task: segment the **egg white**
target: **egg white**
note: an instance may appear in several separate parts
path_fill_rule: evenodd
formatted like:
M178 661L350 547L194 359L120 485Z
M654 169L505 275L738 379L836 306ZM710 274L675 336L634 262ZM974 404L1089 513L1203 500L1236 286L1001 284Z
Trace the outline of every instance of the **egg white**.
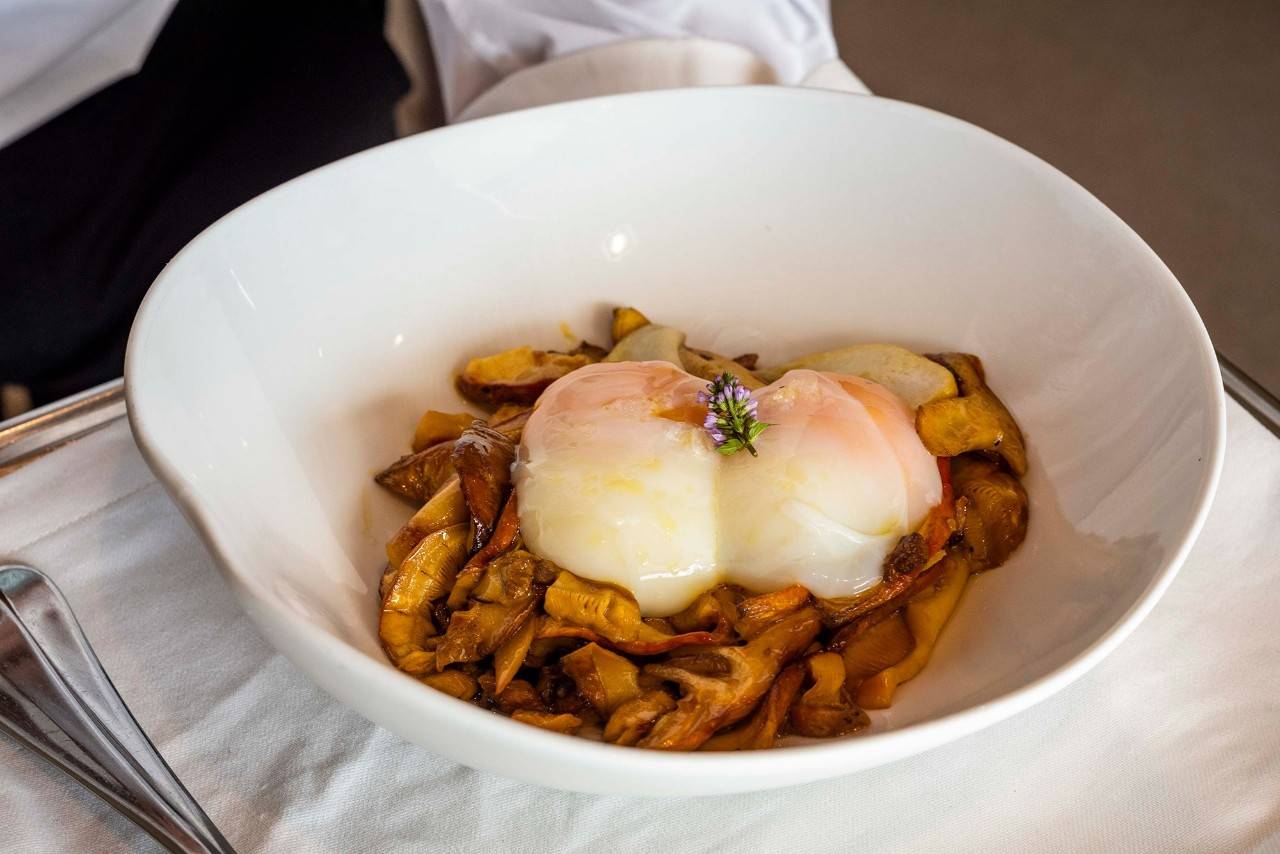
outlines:
M699 593L725 580L762 593L798 582L823 598L856 594L880 582L884 557L900 537L917 527L942 494L936 462L915 434L913 413L900 399L876 384L856 378L804 370L792 371L756 394L760 419L772 425L756 442L760 456L719 454L700 424L695 396L707 384L667 362L594 364L569 374L546 390L526 426L513 473L525 543L534 552L583 577L631 589L646 616L668 615L686 607Z

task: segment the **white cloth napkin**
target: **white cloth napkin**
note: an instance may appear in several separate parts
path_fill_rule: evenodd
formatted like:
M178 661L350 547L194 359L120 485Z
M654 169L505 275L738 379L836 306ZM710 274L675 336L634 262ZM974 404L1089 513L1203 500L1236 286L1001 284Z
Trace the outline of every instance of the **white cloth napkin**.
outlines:
M428 24L447 121L464 120L516 108L593 95L679 86L754 83L815 86L866 92L865 88L838 59L827 0L419 0Z
M640 799L566 794L471 771L401 741L329 698L255 634L200 543L142 462L122 421L0 479L0 558L20 559L45 569L62 586L119 690L168 760L236 847L243 852L635 852L1064 851L1280 851L1280 565L1274 536L1280 512L1280 443L1237 405L1229 403L1227 462L1219 494L1199 542L1162 601L1121 647L1080 682L1007 722L921 756L850 777L774 792L701 799ZM0 849L17 852L131 852L155 849L140 831L31 755L0 737Z

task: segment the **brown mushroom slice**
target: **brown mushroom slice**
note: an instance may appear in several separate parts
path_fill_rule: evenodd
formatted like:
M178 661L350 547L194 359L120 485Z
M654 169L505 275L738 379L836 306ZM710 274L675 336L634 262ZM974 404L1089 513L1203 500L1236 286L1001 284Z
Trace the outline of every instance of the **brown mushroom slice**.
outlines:
M647 324L636 329L617 342L604 361L615 362L664 361L682 367L681 350L686 337L684 332L671 327L653 324Z
M617 307L613 309L610 332L612 341L615 345L632 332L639 328L650 324L649 318L633 307Z
M710 751L748 750L769 748L775 746L782 726L787 720L789 711L804 681L806 668L802 663L796 662L784 668L772 685L764 699L744 724L713 736L700 749Z
M645 623L635 599L630 593L611 586L584 580L562 569L545 594L542 607L551 619L545 620L540 630L540 637L578 637L597 642L604 642L624 652L639 655L654 655L687 645L721 643L724 637L713 632L698 631L669 635Z
M745 718L769 689L783 667L807 648L821 630L821 619L816 609L808 606L779 620L743 646L716 646L646 667L645 672L679 685L683 691L676 708L658 720L649 734L639 742L640 746L670 750L695 750L718 731Z
M606 357L609 351L607 349L591 343L585 340L580 340L578 344L571 350L566 353L566 355L575 356L584 356L592 363L600 362Z
M420 681L437 690L459 699L470 701L474 698L478 690L478 684L475 678L461 671L454 669L450 669L442 672L430 674L420 677Z
M863 617L879 612L887 606L892 610L900 605L910 595L918 582L935 567L942 558L942 553L931 555L922 565L911 564L914 568L904 574L895 571L905 565L896 561L892 569L887 566L884 581L872 588L854 596L826 599L816 598L815 602L828 626L838 628L846 626ZM892 551L887 559L895 556Z
M457 378L456 385L460 393L469 400L488 407L495 407L505 403L531 405L550 384L561 377L594 361L590 356L581 354L575 355L536 350L527 345L489 356L472 359Z
M970 574L969 567L966 561L950 555L942 562L942 573L934 586L916 595L906 606L904 617L913 639L913 648L909 655L896 664L864 680L857 691L857 704L866 709L887 709L891 704L898 685L918 675L929 660L943 627L955 610Z
M548 712L517 710L511 714L512 719L544 729L565 734L572 734L582 727L584 722L581 718L573 714L563 713L559 714Z
M609 715L624 703L638 697L642 692L638 683L639 669L633 662L594 643L589 643L563 657L560 662L561 669L575 682L580 693L603 715Z
M402 563L383 602L379 623L380 640L391 661L399 668L414 675L436 670L433 647L427 643L437 632L430 613L433 600L443 595L466 554L466 529L464 525L456 525L427 536Z
M472 520L473 548L478 549L485 545L492 533L510 486L512 465L515 457L515 443L501 432L476 419L454 444L452 455L453 465L459 476L463 495Z
M452 463L453 442L447 441L432 446L422 451L403 456L374 476L375 482L392 492L419 505L425 502L449 479L455 475Z
M397 570L405 558L424 538L438 530L468 522L467 510L458 479L453 478L441 487L401 528L387 544L386 549L389 567Z
M490 561L513 548L519 537L519 523L517 497L514 489L510 494L495 526L494 533L480 550L475 552L458 574L447 601L448 607L453 610L461 609L465 604L473 589L479 582Z
M675 633L684 633L702 630L712 631L727 636L727 632L738 615L738 603L743 597L742 588L729 585L720 585L701 594L685 609L667 618L666 621Z
M912 409L929 402L956 397L958 389L955 379L947 369L925 357L897 345L872 343L854 345L824 352L810 354L776 367L759 369L759 376L769 382L776 380L790 370L805 369L856 376L875 382L902 398Z
M532 614L511 637L494 651L495 688L499 693L507 686L525 662L531 645L535 637L539 619L538 615Z
M733 624L737 633L746 639L751 639L780 618L801 608L808 604L811 598L809 591L798 583L775 591L746 598L737 603L737 617Z
M900 662L910 654L914 646L914 642L902 611L898 610L885 619L870 626L856 638L847 643L840 652L845 667L846 683L852 690L867 678Z
M502 404L485 420L488 425L497 429L512 438L518 441L519 437L518 433L532 411L532 407L518 404ZM510 426L519 419L519 428L513 431Z
M427 410L420 418L416 426L412 443L412 450L416 453L441 442L457 439L466 427L475 419L474 415L467 413L447 413L435 410Z
M867 714L853 704L845 689L846 669L840 653L824 652L809 657L806 662L813 684L800 698L791 709L790 718L792 729L799 735L814 738L829 738L847 734L867 726L870 722Z
M982 457L967 454L952 461L954 489L958 498L964 502L965 511L961 547L967 555L971 569L976 572L997 567L1004 563L1025 538L1028 519L1028 498L1024 488L1016 478L1000 470L995 463Z
M624 746L634 746L649 733L657 720L677 707L676 700L667 692L657 689L650 689L640 696L620 705L607 720L603 733L603 739L607 742Z
M692 349L687 347L680 347L681 365L686 372L710 381L717 379L725 373L735 376L744 387L750 390L761 388L765 385L756 375L742 365L724 356L708 351Z
M485 703L508 715L519 709L531 711L550 711L534 685L524 679L513 679L501 691L497 691L495 674L490 671L482 674L478 679Z
M527 552L517 551L500 556L489 563L473 592L474 602L469 608L453 612L444 636L436 647L436 667L442 670L451 664L476 661L495 652L519 631L524 623L533 615L540 597L541 585L538 580L541 561Z
M916 428L924 445L933 455L951 457L974 451L995 452L1003 458L1013 473L1020 477L1027 473L1027 458L1024 438L1011 413L986 384L982 363L976 356L959 353L930 354L930 358L949 369L955 375L961 396L927 403L917 411Z

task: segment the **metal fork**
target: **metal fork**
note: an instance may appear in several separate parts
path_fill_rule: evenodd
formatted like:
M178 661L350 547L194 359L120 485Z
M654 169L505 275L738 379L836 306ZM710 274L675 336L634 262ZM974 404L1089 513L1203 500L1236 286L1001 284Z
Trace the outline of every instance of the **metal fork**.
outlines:
M0 729L63 771L114 807L171 851L235 853L233 848L179 781L136 722L100 664L63 595L45 574L24 565L0 565Z

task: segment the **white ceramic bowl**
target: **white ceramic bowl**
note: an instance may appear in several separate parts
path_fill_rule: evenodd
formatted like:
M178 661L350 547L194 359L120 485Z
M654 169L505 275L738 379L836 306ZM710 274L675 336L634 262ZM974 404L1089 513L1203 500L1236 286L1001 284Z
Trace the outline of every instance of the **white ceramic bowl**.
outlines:
M332 694L403 737L470 766L552 786L594 792L697 794L762 789L841 775L923 751L1004 718L1054 693L1096 663L1142 619L1171 580L1207 513L1223 454L1223 397L1214 355L1202 324L1174 277L1138 237L1093 197L1045 163L977 128L918 107L864 96L763 88L673 91L590 100L506 115L403 140L338 162L277 188L223 218L186 247L158 278L138 316L127 355L128 404L135 435L152 467L200 532L242 604L266 637ZM466 358L522 342L561 346L560 324L602 343L613 304L633 304L719 352L758 351L768 361L848 342L889 339L920 350L957 349L977 353L1030 440L1030 536L1011 562L974 582L929 666L864 735L742 754L669 754L611 746L537 730L439 694L391 668L377 645L375 591L386 539L411 509L373 486L371 474L403 452L420 410L458 406L450 379Z

